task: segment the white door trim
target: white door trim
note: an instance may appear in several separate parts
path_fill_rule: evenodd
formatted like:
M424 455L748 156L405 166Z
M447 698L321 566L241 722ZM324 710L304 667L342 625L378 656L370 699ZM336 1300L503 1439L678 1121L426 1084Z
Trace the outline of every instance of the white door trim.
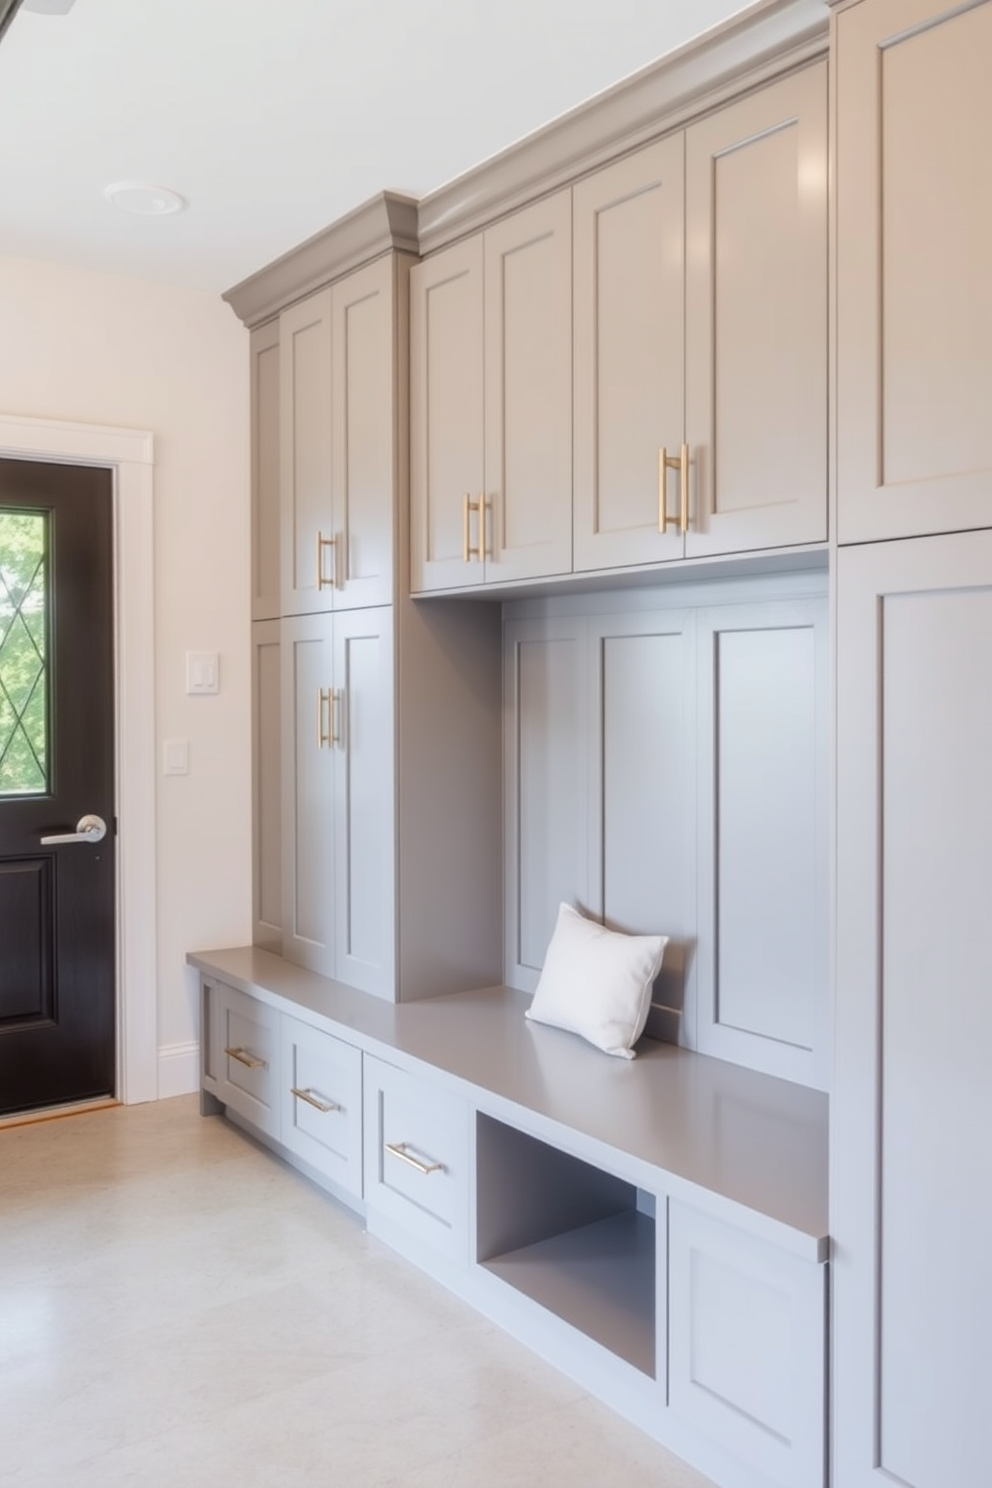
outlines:
M117 1096L128 1104L158 1099L156 895L153 542L153 439L150 432L0 415L0 456L110 467L114 474L115 679L117 711L117 759L116 782L118 827L117 904L118 945Z

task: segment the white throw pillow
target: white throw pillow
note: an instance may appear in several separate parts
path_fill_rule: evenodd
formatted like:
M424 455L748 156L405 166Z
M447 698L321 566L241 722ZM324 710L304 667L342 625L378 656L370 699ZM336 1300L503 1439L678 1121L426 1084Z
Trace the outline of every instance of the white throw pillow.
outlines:
M643 1031L649 1010L653 983L661 967L667 936L623 935L587 919L570 906L562 902L536 992L526 1018L577 1033L603 1051L627 1059L635 1057L631 1049Z

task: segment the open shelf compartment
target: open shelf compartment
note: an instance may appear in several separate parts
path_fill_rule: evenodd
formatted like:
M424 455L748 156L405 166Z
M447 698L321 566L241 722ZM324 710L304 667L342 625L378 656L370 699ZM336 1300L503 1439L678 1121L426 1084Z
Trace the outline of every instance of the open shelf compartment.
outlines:
M643 1373L655 1376L655 1224L652 1199L633 1185L481 1113L477 1117L477 1260L481 1266Z

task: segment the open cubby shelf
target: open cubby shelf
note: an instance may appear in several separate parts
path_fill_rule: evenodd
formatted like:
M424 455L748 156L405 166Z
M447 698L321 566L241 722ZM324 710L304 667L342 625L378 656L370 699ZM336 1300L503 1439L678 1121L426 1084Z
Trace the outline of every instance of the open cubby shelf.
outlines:
M655 1376L655 1220L638 1206L639 1194L635 1186L481 1113L477 1117L478 1207L478 1264L649 1377Z

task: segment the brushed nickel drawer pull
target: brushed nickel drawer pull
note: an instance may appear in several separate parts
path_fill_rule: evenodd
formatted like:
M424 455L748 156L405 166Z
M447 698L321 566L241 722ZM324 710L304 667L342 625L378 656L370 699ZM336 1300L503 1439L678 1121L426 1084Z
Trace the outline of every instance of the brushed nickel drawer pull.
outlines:
M248 1053L242 1048L225 1047L224 1053L250 1069L267 1068L267 1061Z
M444 1165L439 1162L430 1162L416 1156L410 1149L409 1144L405 1143L391 1144L387 1142L384 1146L385 1151L406 1163L422 1174L427 1175L439 1171L445 1171Z
M303 1101L322 1113L329 1113L342 1111L343 1107L334 1101L326 1102L318 1098L311 1089L302 1089L295 1087L291 1087L291 1094L298 1099Z

